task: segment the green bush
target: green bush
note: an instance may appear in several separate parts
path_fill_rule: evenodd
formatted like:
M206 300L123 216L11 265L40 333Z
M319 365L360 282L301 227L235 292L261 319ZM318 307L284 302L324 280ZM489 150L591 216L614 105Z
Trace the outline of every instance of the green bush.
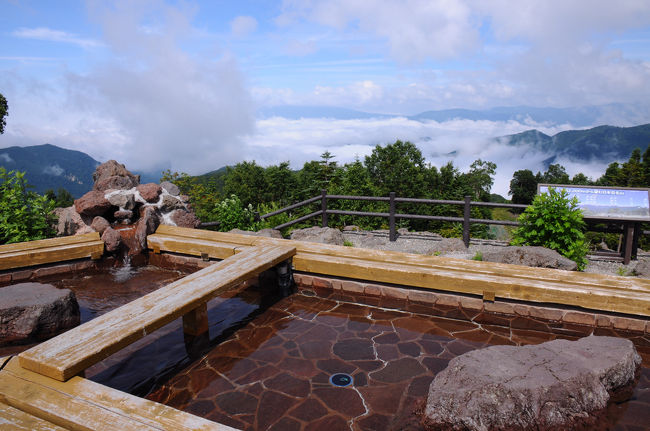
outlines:
M587 263L586 255L588 251L588 246L585 241L584 231L585 225L581 211L578 207L578 198L569 199L566 190L557 190L550 187L548 193L544 193L535 197L532 204L519 216L520 227L513 232L512 245L542 246L555 250L562 255L576 262L579 270L583 270Z
M26 190L28 186L24 179L25 172L7 171L4 167L0 167L0 244L19 242L42 239L54 236L55 232L52 226L55 219L53 213L55 206L54 202L34 192Z
M245 230L257 230L257 224L254 219L254 212L251 204L244 206L239 198L233 194L229 198L225 198L215 205L214 213L216 217L216 220L220 222L219 227L219 231L229 231L235 228Z

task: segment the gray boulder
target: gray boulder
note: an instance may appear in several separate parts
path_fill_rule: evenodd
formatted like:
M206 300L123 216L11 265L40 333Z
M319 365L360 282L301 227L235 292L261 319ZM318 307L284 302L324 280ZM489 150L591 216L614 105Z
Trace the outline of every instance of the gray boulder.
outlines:
M312 227L310 228L295 230L291 233L291 240L305 241L328 244L338 245L342 246L344 243L344 239L342 233L337 229L326 227Z
M573 261L560 255L558 252L544 247L522 246L510 246L500 249L487 251L483 253L483 261L521 265L533 267L553 268L572 271L577 270L577 264Z
M176 196L180 194L180 190L179 187L172 183L168 181L160 182L160 186L171 195L176 195Z
M633 270L634 275L636 275L641 278L643 278L650 279L650 260L644 259L638 261Z
M428 253L429 254L433 254L436 252L444 253L461 252L467 252L467 248L462 240L458 238L444 238L437 242L432 242L432 246Z
M81 216L76 210L74 206L64 208L56 208L54 212L58 220L56 228L57 232L57 236L66 236L89 233L94 231L86 221L92 218L85 216Z
M68 289L58 289L50 284L30 283L22 283L0 288L0 346L14 344L25 344L45 340L78 325L80 321L80 310L74 293Z
M115 191L117 192L112 192L107 195L107 200L114 206L118 207L123 210L133 210L136 205L135 197L133 193L129 191Z
M104 218L100 216L95 216L90 226L90 227L101 235L103 234L106 229L110 227L110 223Z
M524 430L575 429L592 429L600 420L612 392L616 393L632 384L641 360L630 340L614 337L591 336L576 341L556 340L532 346L494 346L469 352L451 360L447 368L437 375L431 384L423 418L427 429L471 430Z

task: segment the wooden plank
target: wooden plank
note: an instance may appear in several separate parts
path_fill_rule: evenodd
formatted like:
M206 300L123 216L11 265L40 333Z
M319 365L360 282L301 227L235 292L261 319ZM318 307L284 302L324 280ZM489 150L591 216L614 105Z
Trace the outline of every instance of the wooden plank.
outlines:
M0 373L0 401L33 416L71 430L104 430L108 431L141 430L175 430L184 431L195 430L232 431L235 429L175 409L164 405L128 394L79 377L74 378L67 382L63 383L21 368L13 358Z
M296 252L299 257L304 253L342 257L381 262L388 262L466 272L474 272L478 274L508 276L536 280L544 280L552 282L566 282L587 287L597 286L614 288L624 290L635 290L650 293L650 280L627 277L622 277L600 274L558 270L546 268L533 268L516 265L476 261L463 259L405 253L400 252L339 246L333 245L244 235L175 227L161 225L157 231L171 234L180 237L244 245L275 244L285 244L296 248Z
M0 255L4 253L29 250L74 244L80 244L80 243L96 241L100 240L100 236L98 232L92 232L92 233L54 238L16 243L0 245Z
M650 295L644 292L618 290L613 291L604 287L588 287L559 282L474 273L462 273L458 271L413 266L384 262L371 262L355 259L321 255L296 254L292 261L296 270L320 274L426 288L477 295L481 296L487 290L495 293L496 297L537 302L561 304L608 311L650 316Z
M16 409L3 403L0 403L0 430L29 431L65 431L65 429L49 422Z
M147 245L151 250L167 251L196 256L200 256L206 252L210 258L224 259L235 254L242 247L235 244L199 239L186 238L161 234L152 234L147 237Z
M203 269L64 333L24 352L19 355L20 364L25 368L62 381L66 380L144 336L192 310L223 292L293 256L296 250L291 247L266 245L249 249Z
M387 251L346 247L325 244L232 234L227 234L227 241L244 245L255 244L286 244L296 248L295 269L323 274L408 285L409 281L392 278L390 282L384 273L380 280L370 268L387 263L403 266L402 270L416 274L420 271L427 273L433 270L446 277L449 282L446 286L459 284L453 280L497 280L506 285L537 286L541 284L555 287L554 302L560 304L573 305L601 310L636 314L636 310L643 315L648 315L647 300L650 290L650 280L645 279L539 268L532 268L515 265ZM527 291L519 291L518 295L508 296L507 292L501 294L497 292L497 296L541 302L547 301L533 295ZM203 231L183 228L174 228L173 231L176 236L189 235L193 238L203 238ZM368 271L361 271L355 276L334 267L343 264L361 268L368 267ZM599 298L608 295L622 300L611 299L595 300L584 292L598 292ZM473 289L470 293L482 295L485 290L492 291L491 287L483 286L480 290ZM224 234L212 231L209 236L211 240L220 240ZM576 299L576 289L581 293L577 296L589 298L588 306ZM449 287L434 287L430 285L411 284L415 286L449 290ZM326 256L344 260L327 261ZM566 294L560 294L560 287L567 289ZM631 304L637 297L640 303ZM307 270L308 266L319 270ZM313 265L307 264L313 260Z
M33 249L22 251L8 252L0 255L0 270L10 269L43 264L91 257L95 255L103 253L104 247L104 243L100 240L96 241L75 244L71 244L42 248Z

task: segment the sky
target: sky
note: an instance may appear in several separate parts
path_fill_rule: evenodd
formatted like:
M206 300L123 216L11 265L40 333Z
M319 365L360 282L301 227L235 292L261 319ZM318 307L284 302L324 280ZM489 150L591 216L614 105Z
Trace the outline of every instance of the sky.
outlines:
M527 152L512 153L512 149L486 142L490 138L535 128L551 135L574 127L569 123L541 124L526 120L505 122L457 120L438 123L411 121L406 116L429 110L456 108L481 109L502 106L575 107L618 103L640 111L634 118L612 118L609 124L627 126L650 121L650 4L647 0L395 0L159 1L38 1L0 0L0 91L10 103L6 132L0 136L0 148L48 143L85 152L101 162L114 158L134 170L159 170L167 168L197 174L248 159L266 165L288 160L295 169L329 149L341 164L369 154L373 147L400 139L416 141L429 161L440 166L455 152L453 162L463 170L478 157L497 162L496 191L505 195L513 169L538 169L546 155ZM398 114L398 118L353 120L262 118L256 115L258 108L285 105L333 106L375 113ZM604 171L604 164L576 165L567 159L566 168L596 176Z

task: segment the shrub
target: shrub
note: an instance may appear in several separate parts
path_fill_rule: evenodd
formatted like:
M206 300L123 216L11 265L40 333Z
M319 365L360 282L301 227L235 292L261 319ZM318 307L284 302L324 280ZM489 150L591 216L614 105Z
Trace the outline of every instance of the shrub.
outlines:
M583 270L587 262L586 256L588 249L583 232L585 225L581 211L578 207L578 198L569 199L566 190L557 190L550 187L548 193L544 193L535 197L532 204L519 216L520 227L513 232L512 245L521 245L542 246L555 250L562 255L576 262L579 270Z
M7 171L4 167L0 167L0 244L19 242L42 239L54 236L54 230L52 226L55 219L53 213L55 205L53 201L32 191L27 191L28 186L24 179L25 172Z
M256 230L256 223L254 219L254 213L252 205L244 206L239 198L233 194L229 198L225 198L215 205L215 214L216 220L220 222L219 227L219 231L228 231L236 228L244 230Z

